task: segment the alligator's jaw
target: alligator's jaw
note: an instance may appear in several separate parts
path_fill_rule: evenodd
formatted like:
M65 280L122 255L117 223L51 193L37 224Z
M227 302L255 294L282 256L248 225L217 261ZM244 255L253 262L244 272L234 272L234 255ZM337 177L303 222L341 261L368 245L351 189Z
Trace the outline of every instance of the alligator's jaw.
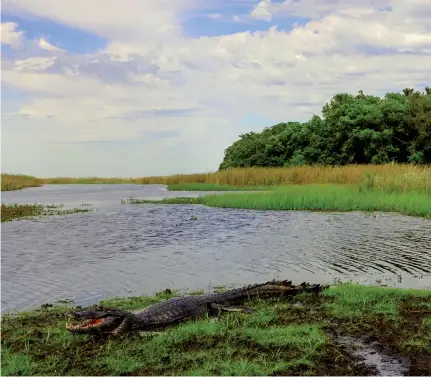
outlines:
M85 320L78 324L72 324L70 323L66 324L66 328L70 331L79 332L88 330L92 328L97 328L103 325L106 319L102 318L97 318L99 319L89 319Z

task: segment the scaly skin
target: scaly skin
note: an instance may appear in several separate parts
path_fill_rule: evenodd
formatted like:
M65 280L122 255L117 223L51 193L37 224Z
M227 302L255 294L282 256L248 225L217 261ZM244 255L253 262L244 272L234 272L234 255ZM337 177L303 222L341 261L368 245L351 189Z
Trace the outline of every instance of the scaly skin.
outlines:
M273 281L251 285L221 293L216 293L204 295L175 297L163 302L157 303L137 312L132 312L108 308L92 311L72 312L68 317L85 320L77 325L66 325L69 331L77 333L87 333L96 332L117 335L128 331L139 330L149 330L175 324L190 319L200 317L207 313L214 314L223 311L237 311L250 312L251 308L233 306L255 298L268 298L280 296L290 296L305 292L320 292L327 287L317 284L312 285L304 283L296 286L289 281Z

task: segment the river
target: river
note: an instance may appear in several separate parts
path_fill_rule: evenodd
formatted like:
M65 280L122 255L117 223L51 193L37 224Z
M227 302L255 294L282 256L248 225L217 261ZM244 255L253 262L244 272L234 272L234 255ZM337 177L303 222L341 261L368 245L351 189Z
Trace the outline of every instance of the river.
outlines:
M124 205L120 201L129 197L155 199L171 196L194 196L207 194L202 192L168 192L165 185L46 185L42 187L2 193L2 202L63 204L67 207L79 207L82 203L91 204L92 212L2 223L1 234L1 297L2 311L29 308L64 299L74 300L77 304L86 305L96 302L104 297L152 294L161 289L211 289L218 285L234 286L276 279L289 279L295 282L328 283L351 280L366 284L385 284L392 286L431 289L431 220L391 214L367 215L359 212L345 213L318 213L299 211L261 211L212 208L198 205Z

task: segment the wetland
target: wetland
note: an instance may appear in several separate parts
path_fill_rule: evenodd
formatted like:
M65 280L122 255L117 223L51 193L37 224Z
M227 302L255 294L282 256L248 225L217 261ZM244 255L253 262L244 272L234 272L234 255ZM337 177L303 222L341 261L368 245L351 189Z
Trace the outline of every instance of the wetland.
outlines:
M125 182L55 183L28 188L16 184L20 191L2 191L2 375L170 375L429 375L431 362L431 222L429 215L427 176L421 176L413 189L378 180L376 189L367 185L315 185L313 181L301 186L239 182L218 183L176 182L143 185ZM71 335L65 328L65 313L71 309L104 305L130 310L139 309L176 295L209 292L273 279L289 279L296 283L303 281L332 285L319 296L304 294L287 299L255 300L247 304L255 309L254 314L226 313L218 321L208 318L193 320L167 329L154 337L132 332L116 339Z

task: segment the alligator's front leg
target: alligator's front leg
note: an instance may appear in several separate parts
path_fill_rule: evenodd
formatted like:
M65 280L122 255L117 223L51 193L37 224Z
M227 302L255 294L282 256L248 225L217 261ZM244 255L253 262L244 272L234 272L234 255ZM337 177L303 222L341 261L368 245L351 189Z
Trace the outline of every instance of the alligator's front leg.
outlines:
M112 331L111 330L111 334L114 336L117 336L126 332L131 328L131 320L129 317L125 317L119 326Z

